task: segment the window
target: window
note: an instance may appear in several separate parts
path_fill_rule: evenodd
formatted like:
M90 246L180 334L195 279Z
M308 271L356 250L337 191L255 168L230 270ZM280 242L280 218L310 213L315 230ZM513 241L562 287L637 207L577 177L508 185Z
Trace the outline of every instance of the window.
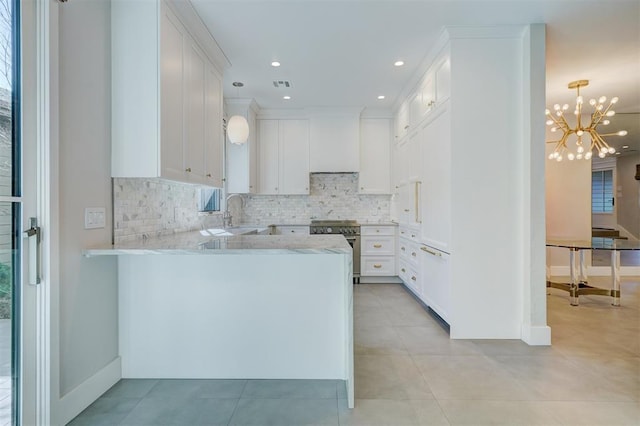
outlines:
M220 188L201 188L200 190L199 211L204 212L216 212L221 210L221 192L222 192Z
M612 213L614 204L613 191L613 169L609 169L605 170L592 171L592 213Z

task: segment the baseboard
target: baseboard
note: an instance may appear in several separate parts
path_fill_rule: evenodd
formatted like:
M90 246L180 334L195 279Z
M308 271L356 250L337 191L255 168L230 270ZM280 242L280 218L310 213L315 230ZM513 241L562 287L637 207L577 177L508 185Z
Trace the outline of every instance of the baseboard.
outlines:
M121 379L121 357L117 358L81 384L63 396L58 402L59 408L57 411L60 418L52 424L61 425L65 425L73 419L111 387Z
M611 268L608 266L591 266L587 268L587 275L596 276L611 276ZM550 266L549 269L551 276L570 276L569 265L565 266ZM620 276L640 276L640 266L621 266L620 271Z
M369 284L384 283L382 284L391 283L403 283L397 276L360 276L360 283L365 284Z
M548 326L533 326L525 323L522 327L521 336L521 340L531 346L551 346L551 328Z

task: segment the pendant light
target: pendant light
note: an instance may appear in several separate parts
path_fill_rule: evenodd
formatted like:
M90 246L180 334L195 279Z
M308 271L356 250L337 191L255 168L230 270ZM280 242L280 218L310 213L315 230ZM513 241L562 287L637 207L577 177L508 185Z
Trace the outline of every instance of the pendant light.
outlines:
M249 126L247 121L245 117L241 115L233 115L229 120L227 124L227 133L228 139L231 143L239 145L246 143L248 139L249 133ZM232 85L237 88L243 87L243 82L233 82Z
M551 127L551 132L562 131L561 139L547 142L555 144L554 150L547 158L560 162L565 156L569 161L582 159L591 160L594 153L602 158L616 153L616 149L607 143L603 137L607 136L625 136L629 133L625 130L601 134L597 129L599 125L607 126L610 122L609 118L616 114L612 108L618 101L618 97L613 97L608 105L604 104L607 100L606 96L602 96L598 99L592 99L588 102L594 109L588 125L582 123L582 110L585 100L580 94L580 88L589 85L589 80L580 80L569 83L568 88L577 90L576 105L574 112L576 123L574 127L570 126L564 116L564 112L569 109L569 105L554 104L554 112L547 108L545 112L547 119L546 124ZM567 144L570 135L576 135L577 141L573 143ZM591 141L583 141L583 137L589 137Z

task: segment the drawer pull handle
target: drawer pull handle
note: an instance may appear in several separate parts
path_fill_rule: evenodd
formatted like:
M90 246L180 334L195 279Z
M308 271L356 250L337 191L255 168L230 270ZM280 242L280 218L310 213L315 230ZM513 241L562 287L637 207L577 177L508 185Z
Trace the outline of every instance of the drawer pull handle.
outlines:
M417 280L415 276L412 276L411 279L412 281L416 281Z
M190 167L188 168L186 168L185 171L190 173L192 170Z
M380 248L383 246L380 244L374 244L374 246L372 247L376 248Z
M376 233L379 233L381 231L378 229L376 229Z
M405 251L405 247L401 247L401 251Z
M379 269L383 266L380 264L374 264L374 266L373 264L374 268Z
M415 238L415 235L413 234L410 235L412 236L410 237Z
M423 246L420 246L421 250L426 252L432 255L441 257L442 255L441 253L430 250Z
M403 273L406 272L405 268L402 268L401 270Z
M405 212L409 212L411 210L409 209L404 209Z
M412 252L412 256L415 257L417 256L416 252Z

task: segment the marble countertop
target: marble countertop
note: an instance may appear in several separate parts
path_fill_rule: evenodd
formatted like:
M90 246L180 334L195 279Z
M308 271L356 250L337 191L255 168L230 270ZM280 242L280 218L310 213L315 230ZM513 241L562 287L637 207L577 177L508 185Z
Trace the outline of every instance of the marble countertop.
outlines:
M218 236L198 231L193 231L163 237L124 242L114 245L95 247L83 250L83 255L88 257L110 255L189 254L290 254L294 253L305 254L334 253L342 254L351 253L351 247L342 235L222 235Z

